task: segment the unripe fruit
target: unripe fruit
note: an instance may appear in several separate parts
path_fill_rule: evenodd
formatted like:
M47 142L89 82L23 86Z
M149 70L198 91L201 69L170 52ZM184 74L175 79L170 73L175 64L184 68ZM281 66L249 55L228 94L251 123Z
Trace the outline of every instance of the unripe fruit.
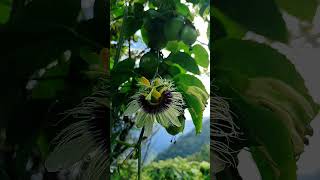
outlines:
M141 31L143 38L144 42L151 48L155 50L159 50L165 47L168 41L166 39L163 31L164 23L163 21L158 18L154 19L146 19L144 22L143 28Z
M179 36L184 24L184 22L183 18L179 17L175 17L165 23L164 30L164 34L166 38L168 41L177 40L179 39Z
M181 35L180 37L183 42L188 45L191 45L196 41L198 34L195 28L189 25L186 25L182 30Z
M140 61L139 66L141 69L144 76L150 79L151 78L153 77L159 63L158 61L159 61L157 54L153 52L148 52L141 57Z

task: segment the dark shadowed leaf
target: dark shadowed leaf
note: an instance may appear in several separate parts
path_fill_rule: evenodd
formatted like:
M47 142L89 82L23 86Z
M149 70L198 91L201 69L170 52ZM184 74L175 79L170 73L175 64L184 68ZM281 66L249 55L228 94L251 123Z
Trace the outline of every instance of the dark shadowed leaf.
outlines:
M241 0L243 1L235 0L225 0L223 1L214 1L213 6L219 9L226 15L240 24L244 26L248 29L257 33L265 36L271 39L280 41L285 42L288 40L288 34L285 23L279 10L275 2L268 0L258 0L260 1L252 0Z
M288 13L301 19L302 20L306 20L311 22L313 19L313 18L315 15L317 7L318 4L316 0L275 0L276 2L279 6L281 8L288 12Z
M2 0L0 3L0 24L5 24L8 20L10 16L11 8L11 1L9 0Z
M281 54L276 50L266 45L261 44L250 41L236 40L220 40L215 42L214 49L215 59L215 67L220 68L231 70L234 72L246 75L250 78L259 77L269 77L280 80L288 84L294 88L306 98L316 111L318 109L318 105L314 102L312 98L309 94L303 79L294 66L285 56Z
M121 61L117 64L114 67L111 72L111 75L113 83L117 86L123 83L128 80L129 80L129 78L133 76L133 72L135 64L135 60L131 59L126 59L122 61Z
M226 36L230 38L237 38L239 39L243 37L248 30L241 25L236 22L225 15L218 9L212 7L211 10L211 14L213 14L213 21L212 19L213 27L213 33L210 35L212 35L214 40L221 38Z

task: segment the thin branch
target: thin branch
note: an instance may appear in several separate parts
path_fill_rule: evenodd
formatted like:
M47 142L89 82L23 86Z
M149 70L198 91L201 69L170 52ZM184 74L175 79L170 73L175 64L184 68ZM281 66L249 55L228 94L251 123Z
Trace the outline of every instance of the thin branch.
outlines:
M129 55L129 59L131 59L131 38L130 36L128 41L129 47L129 53L128 51Z
M137 143L138 151L138 180L141 180L141 145L143 137L144 131L144 127L143 127L140 134L139 139Z
M197 42L203 45L208 46L209 46L209 45L198 40L197 41Z

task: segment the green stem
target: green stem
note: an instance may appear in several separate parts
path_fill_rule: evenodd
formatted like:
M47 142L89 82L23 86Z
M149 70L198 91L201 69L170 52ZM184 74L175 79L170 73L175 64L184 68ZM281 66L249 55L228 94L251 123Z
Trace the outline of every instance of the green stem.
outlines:
M118 140L116 140L116 142L122 145L129 147L136 147L134 146L136 145L132 144Z
M124 24L126 23L128 12L128 5L125 9L123 20L123 21L120 33L119 42L118 40L116 55L114 60L114 64L115 66L118 62L120 57L121 50L124 42L124 28L125 28Z
M155 79L157 75L158 75L160 62L159 63L160 59L160 49L157 53L158 58L157 61L157 68L153 77L153 79Z
M141 180L141 168L142 170L141 164L142 166L141 161L141 145L143 137L144 131L144 127L143 127L140 134L139 139L137 143L138 153L138 180Z
M141 144L139 144L138 149L138 154L139 152L138 157L138 180L141 180Z

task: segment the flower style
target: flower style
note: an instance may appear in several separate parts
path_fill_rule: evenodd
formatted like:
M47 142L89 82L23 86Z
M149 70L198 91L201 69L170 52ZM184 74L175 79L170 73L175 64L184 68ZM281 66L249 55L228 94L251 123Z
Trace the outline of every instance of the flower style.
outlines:
M177 92L172 81L170 80L159 78L154 79L151 83L148 79L141 77L138 83L139 89L136 94L132 96L132 101L128 104L127 108L124 113L124 116L136 115L136 126L139 128L145 127L145 136L149 136L152 132L154 121L156 121L164 127L166 128L173 124L180 128L181 124L178 118L183 112L183 107L185 104L181 93Z

